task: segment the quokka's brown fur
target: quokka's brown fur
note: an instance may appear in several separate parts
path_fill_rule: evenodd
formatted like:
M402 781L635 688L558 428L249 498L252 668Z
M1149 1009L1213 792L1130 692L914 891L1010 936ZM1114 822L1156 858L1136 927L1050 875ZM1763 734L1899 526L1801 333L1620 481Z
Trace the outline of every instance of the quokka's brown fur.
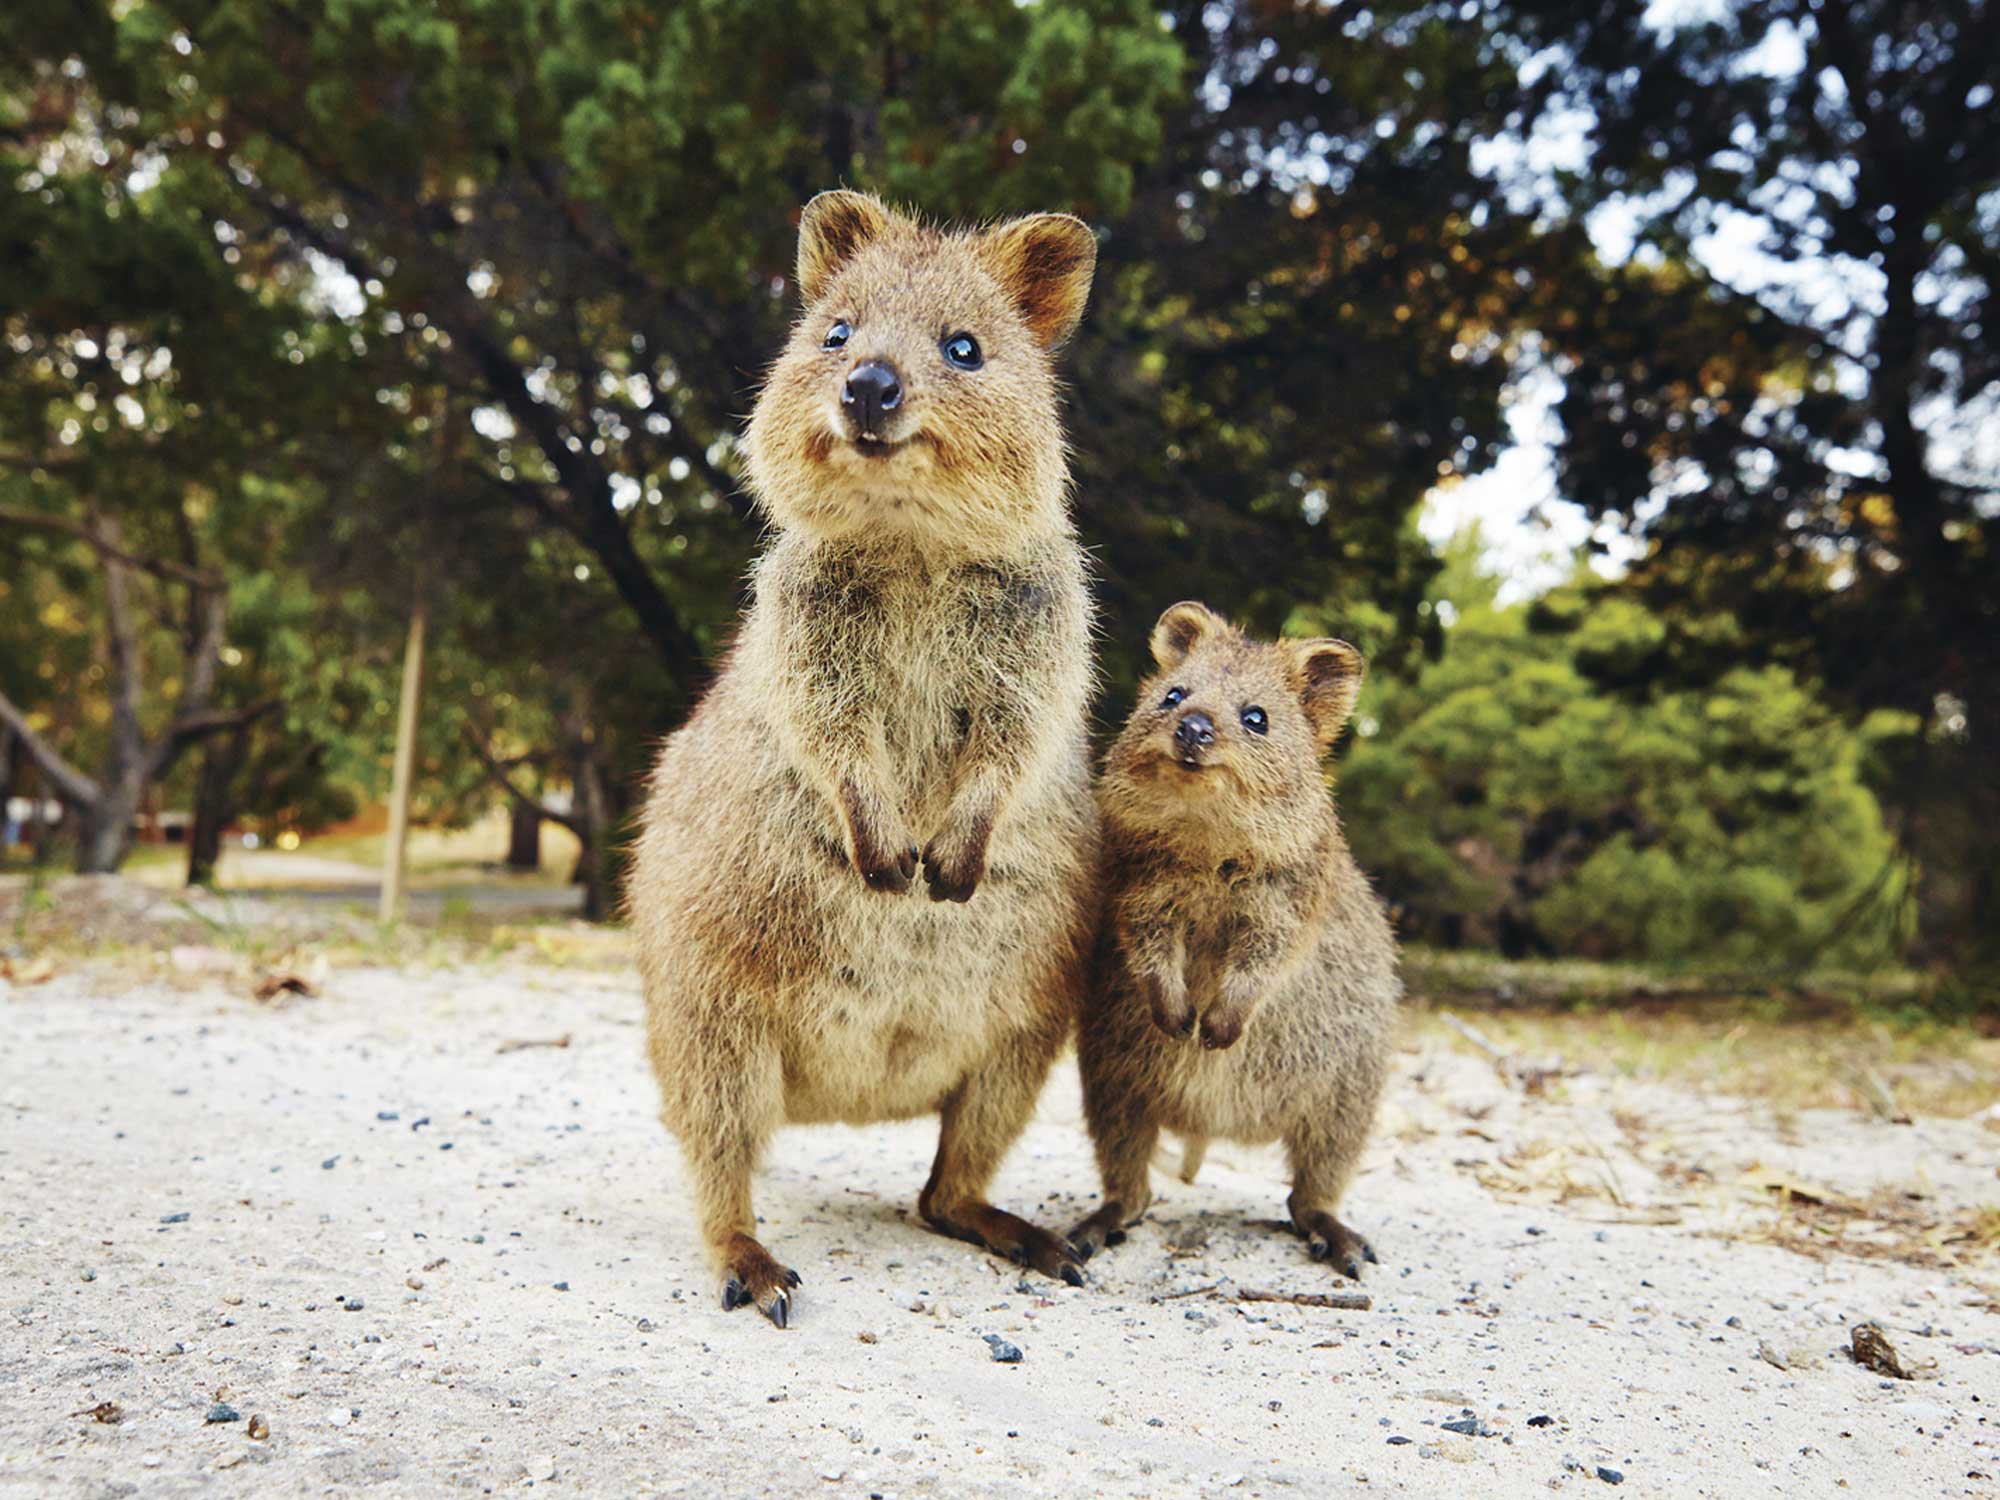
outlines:
M784 1327L798 1279L756 1240L749 1183L761 1151L780 1124L942 1116L939 1152L918 1206L930 1225L1074 1282L1082 1278L1068 1242L986 1202L989 1179L1021 1129L1074 1019L1093 925L1096 831L1085 724L1092 618L1083 557L1069 522L1053 353L1079 319L1094 264L1094 239L1077 219L1042 214L977 232L928 229L857 193L820 195L802 215L798 277L806 312L768 378L748 427L749 476L777 533L753 571L754 599L717 680L687 725L666 743L653 776L627 899L646 992L651 1059L692 1175L701 1231L723 1281L724 1306L753 1303ZM855 406L855 373L873 362L893 367L901 386L893 411ZM961 331L977 340L984 364L963 370L945 359L942 344Z
M1209 1136L1285 1144L1293 1172L1290 1219L1313 1253L1358 1279L1373 1250L1335 1214L1377 1108L1401 1001L1393 935L1368 882L1348 854L1320 762L1354 706L1363 668L1357 652L1335 640L1250 641L1199 603L1180 603L1163 613L1151 640L1159 672L1142 687L1135 712L1108 756L1098 795L1103 819L1105 916L1083 1014L1079 1051L1086 1111L1103 1178L1104 1204L1069 1236L1084 1253L1119 1241L1152 1201L1147 1168L1162 1127L1187 1137L1186 1179L1191 1180ZM1263 712L1265 733L1252 729L1252 710Z

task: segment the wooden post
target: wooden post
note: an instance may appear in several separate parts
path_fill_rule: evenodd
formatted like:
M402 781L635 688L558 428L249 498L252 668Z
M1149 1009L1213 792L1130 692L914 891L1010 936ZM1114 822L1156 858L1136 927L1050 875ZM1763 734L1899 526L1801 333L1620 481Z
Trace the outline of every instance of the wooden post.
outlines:
M426 624L426 611L421 596L412 606L402 679L390 806L390 817L381 888L379 918L384 924L398 920L402 900L410 803L420 706Z

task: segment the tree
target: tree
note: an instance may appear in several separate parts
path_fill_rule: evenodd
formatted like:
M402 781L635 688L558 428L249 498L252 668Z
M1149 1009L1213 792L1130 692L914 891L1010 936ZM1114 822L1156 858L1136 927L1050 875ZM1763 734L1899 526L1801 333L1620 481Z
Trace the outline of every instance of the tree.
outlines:
M23 169L29 189L0 201L0 257L20 291L7 315L0 357L0 523L14 558L71 578L71 597L93 597L102 628L96 661L65 684L50 677L0 683L0 717L76 820L79 870L113 870L125 855L142 798L188 750L208 737L252 723L271 709L270 701L226 704L221 696L229 595L217 536L231 534L257 506L246 470L273 414L269 393L282 325L281 313L242 295L227 267L208 253L179 204L164 196L147 211L121 188L39 165ZM42 165L88 149L64 115L40 95L10 143ZM86 753L66 755L31 710L55 707L89 714L77 727ZM64 704L71 687L100 682L105 696Z
M1640 524L1652 549L1636 580L1656 607L1736 616L1746 654L1821 676L1837 703L1914 715L1922 728L1901 760L1891 798L1905 834L1926 858L1926 935L1932 951L1971 965L2000 959L2000 843L1962 831L1991 828L2000 810L2000 586L1989 529L2000 500L2000 461L1978 438L2000 403L2000 123L2000 7L1976 0L1936 6L1797 0L1727 5L1658 25L1629 6L1505 3L1486 6L1486 23L1541 69L1524 109L1557 101L1593 119L1588 165L1560 181L1559 198L1576 217L1611 204L1633 221L1634 259L1606 273L1603 301L1552 332L1564 356L1562 476L1566 493L1595 512Z
M1478 142L1503 129L1518 94L1512 62L1445 4L1393 3L1350 12L1326 7L1185 4L1167 12L1196 86L1169 118L1161 151L1139 173L1131 209L1106 229L1095 302L1073 357L1080 511L1104 567L1108 675L1122 687L1143 676L1145 627L1166 602L1198 596L1261 629L1343 633L1379 660L1436 650L1436 631L1419 612L1435 563L1412 521L1425 493L1442 479L1483 469L1507 439L1501 408L1515 335L1562 289L1581 242L1575 234L1541 234L1474 165Z
M587 548L672 676L681 706L703 678L704 631L727 612L678 582L685 552L721 551L734 575L750 540L730 455L746 374L778 342L791 249L787 220L804 198L878 151L893 163L885 186L947 209L1075 199L1079 186L1113 199L1152 136L1152 111L1177 82L1174 50L1143 5L1095 0L1026 7L996 4L897 13L890 27L841 5L580 5L541 0L439 7L381 0L305 16L289 5L157 2L96 9L80 31L70 6L29 6L14 25L31 51L55 58L75 48L84 72L125 114L127 139L160 156L236 231L352 277L351 327L400 356L404 384L434 382L487 407L482 473L489 493Z
M1783 666L1691 670L1711 646L1597 580L1570 586L1534 603L1497 607L1493 582L1474 573L1463 541L1440 583L1440 612L1453 617L1442 658L1411 681L1380 677L1367 688L1338 788L1352 843L1410 933L1434 942L1496 946L1511 954L1555 953L1756 968L1829 962L1869 966L1898 956L1907 937L1908 869L1866 779L1880 747L1909 732L1908 720L1886 715L1855 733ZM1731 623L1720 619L1705 628L1726 638Z

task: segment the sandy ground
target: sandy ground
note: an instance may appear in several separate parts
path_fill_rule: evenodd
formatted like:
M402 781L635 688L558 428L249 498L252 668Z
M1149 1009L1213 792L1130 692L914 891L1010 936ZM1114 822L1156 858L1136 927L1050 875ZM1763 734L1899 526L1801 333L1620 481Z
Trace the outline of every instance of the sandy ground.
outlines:
M124 986L84 968L0 993L0 1495L47 1496L563 1494L884 1496L1534 1494L1993 1496L2000 1471L2000 1325L1991 1260L1955 1264L1954 1217L2000 1198L1998 1137L1968 1120L1894 1125L1840 1112L1773 1120L1764 1107L1602 1076L1510 1077L1438 1027L1407 1050L1349 1216L1381 1250L1368 1312L1241 1300L1241 1290L1316 1291L1342 1286L1269 1223L1284 1195L1276 1157L1219 1144L1193 1188L1162 1172L1163 1202L1081 1291L1051 1285L919 1228L910 1209L934 1143L931 1123L788 1132L758 1183L768 1239L806 1280L790 1332L720 1308L688 1224L683 1178L642 1062L636 984L616 976L519 965L410 975L336 972L319 997L262 1007L226 978ZM998 1183L998 1199L1062 1227L1088 1208L1095 1185L1067 1066ZM1851 1324L1876 1319L1921 1377L1888 1381L1846 1357ZM1019 1346L1019 1363L995 1362L987 1334ZM1813 1194L1784 1207L1774 1179ZM206 1422L218 1395L240 1420Z

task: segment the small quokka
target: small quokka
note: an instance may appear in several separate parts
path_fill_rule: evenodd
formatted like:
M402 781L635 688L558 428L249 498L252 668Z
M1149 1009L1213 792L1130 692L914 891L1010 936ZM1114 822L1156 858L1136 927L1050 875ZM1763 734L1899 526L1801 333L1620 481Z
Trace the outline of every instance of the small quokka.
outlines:
M858 193L819 195L802 214L797 277L805 312L758 398L746 437L751 487L777 534L755 566L748 614L711 690L656 762L627 896L644 983L652 1064L690 1169L702 1236L720 1275L725 1309L752 1303L783 1328L800 1279L757 1240L751 1174L771 1135L783 1124L942 1116L938 1153L918 1207L930 1226L1077 1284L1080 1260L1065 1239L988 1203L985 1193L1073 1027L1095 922L1096 827L1086 722L1092 613L1083 555L1070 523L1053 354L1079 321L1095 266L1092 232L1071 216L1035 215L974 232L927 228Z
M1364 670L1358 652L1337 639L1251 641L1200 603L1180 602L1161 615L1150 640L1158 669L1109 755L1097 792L1103 824L1105 910L1078 1042L1086 1115L1098 1156L1105 1202L1069 1236L1084 1254L1119 1241L1152 1201L1147 1169L1162 1127L1185 1138L1183 1179L1191 1181L1210 1137L1285 1144L1291 1167L1290 1222L1312 1251L1356 1280L1375 1255L1367 1240L1336 1217L1343 1192L1374 1119L1402 996L1392 932L1368 882L1349 855L1320 762L1354 707Z

